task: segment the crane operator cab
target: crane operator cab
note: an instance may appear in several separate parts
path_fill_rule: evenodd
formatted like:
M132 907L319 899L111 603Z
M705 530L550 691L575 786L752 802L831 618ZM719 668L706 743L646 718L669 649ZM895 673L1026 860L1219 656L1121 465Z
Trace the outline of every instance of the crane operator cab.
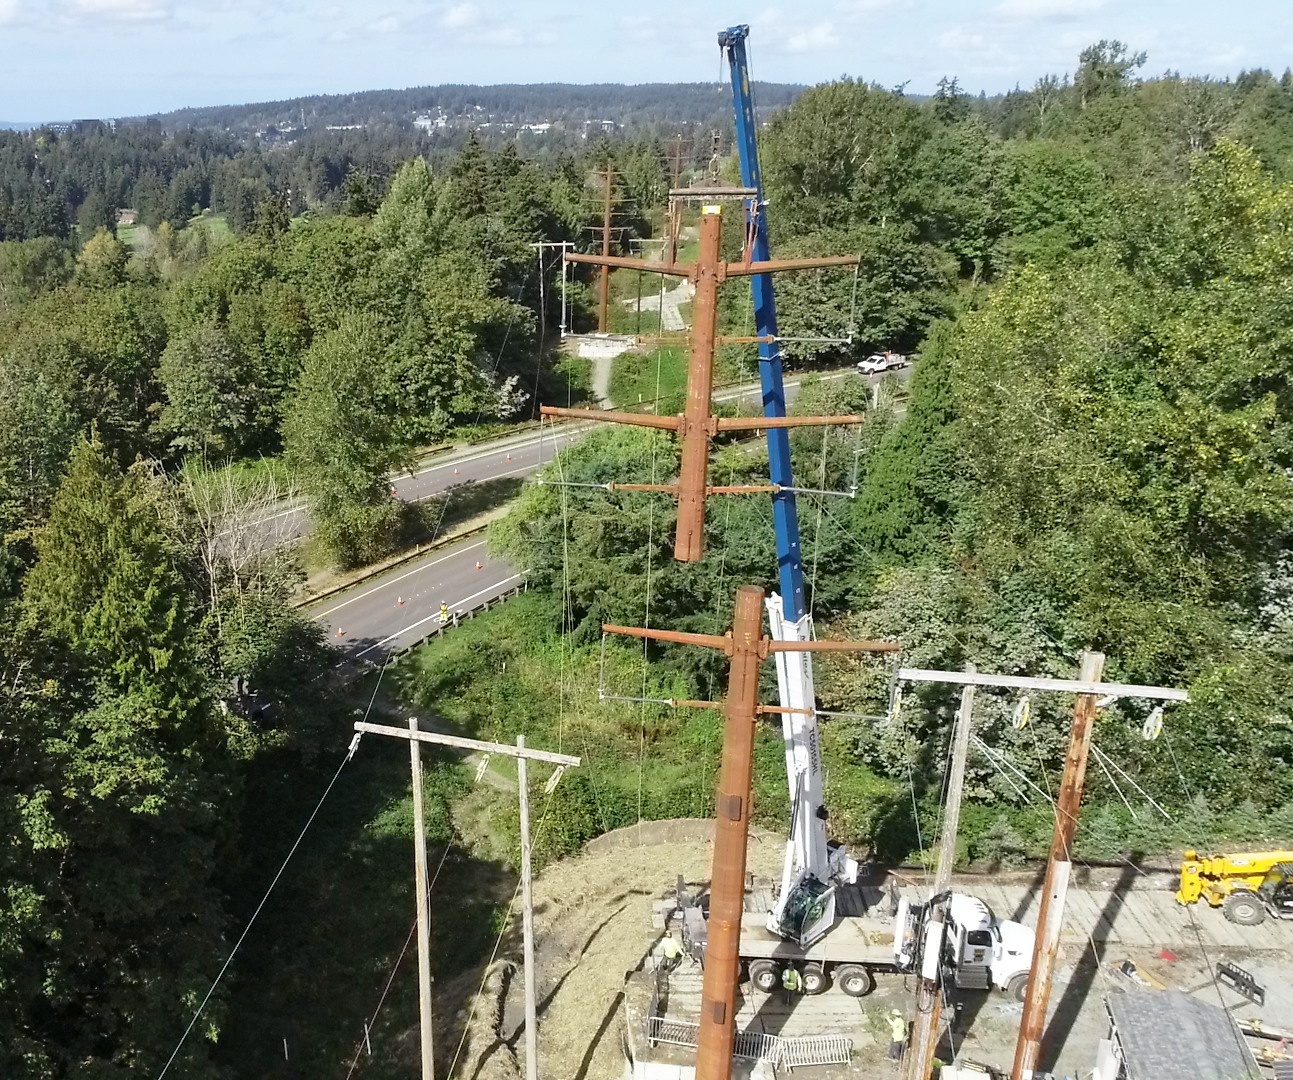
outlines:
M1280 863L1271 869L1265 876L1257 891L1258 895L1264 902L1267 909L1274 917L1284 919L1293 919L1293 863Z

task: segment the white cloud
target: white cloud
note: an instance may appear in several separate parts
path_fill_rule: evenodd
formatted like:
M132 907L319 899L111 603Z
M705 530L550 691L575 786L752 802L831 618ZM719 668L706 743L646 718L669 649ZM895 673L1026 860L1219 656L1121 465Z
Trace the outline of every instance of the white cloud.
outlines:
M792 53L808 53L832 48L839 42L833 24L829 22L822 22L791 31L786 39L786 50Z
M481 21L480 10L468 2L451 7L446 10L441 19L441 23L446 29L457 30L466 30L477 26Z
M1005 18L1025 22L1061 21L1079 18L1093 13L1106 6L1108 0L1002 0L994 10L996 14Z
M168 0L73 0L67 7L67 13L73 18L125 22L153 22L170 18L171 6Z
M366 29L374 33L386 34L396 32L399 28L400 24L398 19L393 15L387 15L378 19L367 25Z

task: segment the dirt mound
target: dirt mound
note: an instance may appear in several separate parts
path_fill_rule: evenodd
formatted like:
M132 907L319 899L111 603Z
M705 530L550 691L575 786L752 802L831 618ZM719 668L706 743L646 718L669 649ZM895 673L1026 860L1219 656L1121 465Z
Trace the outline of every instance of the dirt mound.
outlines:
M598 837L580 856L549 866L534 881L539 1068L542 1075L585 1080L614 1080L624 1073L619 1012L625 973L638 968L653 941L652 903L672 889L680 873L693 891L708 880L712 846L712 822L684 818L676 821L647 822ZM445 1004L461 1002L460 1023L472 1013L455 1075L463 1080L509 1080L524 1074L524 1022L522 949L519 903L495 962L485 972L478 968L443 988ZM748 871L760 876L779 877L785 843L773 833L755 830L748 848ZM474 993L484 973L484 989Z

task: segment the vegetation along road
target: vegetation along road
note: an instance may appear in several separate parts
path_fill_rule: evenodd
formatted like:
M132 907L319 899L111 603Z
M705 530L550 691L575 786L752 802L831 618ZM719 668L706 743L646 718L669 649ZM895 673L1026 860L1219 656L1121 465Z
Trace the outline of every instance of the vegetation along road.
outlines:
M329 639L348 659L380 663L388 654L421 640L440 626L439 606L443 601L450 613L464 616L472 609L509 593L524 582L524 571L503 558L489 556L486 537L478 534L429 552L422 559L403 564L310 607L309 616L326 628ZM535 475L544 462L551 461L555 447L568 445L590 425L561 425L557 430L497 440L395 478L392 485L399 499L414 503L458 486ZM756 401L757 384L745 384L715 392L714 399L721 403L738 401L747 406ZM803 380L802 376L786 380L787 398L792 402ZM848 370L822 374L821 382L842 378Z

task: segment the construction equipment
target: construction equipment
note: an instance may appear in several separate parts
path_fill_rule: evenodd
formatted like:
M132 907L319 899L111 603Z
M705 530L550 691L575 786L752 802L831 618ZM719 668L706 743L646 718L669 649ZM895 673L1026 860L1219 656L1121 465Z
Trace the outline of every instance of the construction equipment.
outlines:
M1022 923L996 919L982 899L950 891L923 902L902 898L896 900L896 914L865 906L865 890L855 886L840 890L849 898L848 913L837 918L830 931L805 946L786 939L752 919L741 923L738 954L754 990L769 994L782 988L785 970L793 968L799 975L802 993L812 996L834 989L852 997L864 997L874 990L878 975L910 975L927 969L941 973L943 983L965 990L1001 989L1016 1000L1022 1000L1034 945L1034 931ZM686 950L699 961L705 957L707 922L702 902L686 896L680 882L675 909L665 917L679 927ZM754 916L764 904L759 888L745 893L745 909ZM934 905L947 902L947 921L935 924L929 918Z
M1233 853L1201 858L1195 851L1184 851L1180 872L1180 884L1175 896L1178 903L1191 904L1202 898L1212 907L1220 907L1228 921L1243 925L1258 925L1269 915L1279 919L1293 919L1293 851L1277 851Z
M777 668L784 745L792 811L780 892L767 918L767 929L803 948L825 935L835 922L835 887L856 882L858 867L842 846L828 842L811 657L807 652L779 654ZM772 494L774 530L781 592L766 601L772 639L808 641L812 639L811 616L805 598L799 533L787 429L767 428L769 476L778 489ZM749 27L741 24L720 32L717 40L729 63L735 118L735 139L743 185L754 193L745 203L745 229L752 261L767 262L770 257L746 45ZM782 417L786 413L772 274L751 275L752 306L758 345L758 360L765 416Z

